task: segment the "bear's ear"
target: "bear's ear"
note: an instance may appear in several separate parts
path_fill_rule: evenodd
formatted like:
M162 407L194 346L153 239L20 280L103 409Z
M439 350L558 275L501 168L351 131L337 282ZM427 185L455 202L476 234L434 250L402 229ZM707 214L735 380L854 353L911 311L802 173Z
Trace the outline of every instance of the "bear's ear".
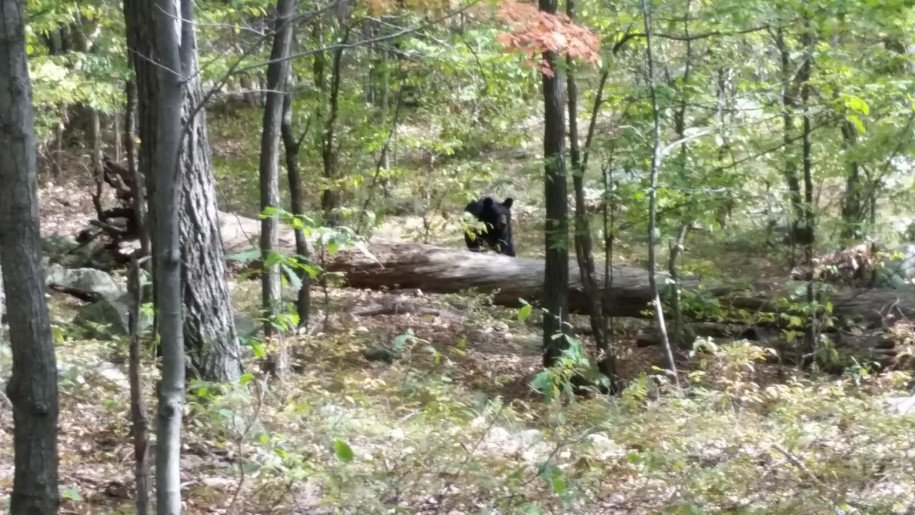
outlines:
M483 201L483 206L487 208L491 208L492 207L494 202L492 198L490 197L486 197Z
M513 204L513 200L510 196L509 198L506 198L502 204L507 208L511 208Z

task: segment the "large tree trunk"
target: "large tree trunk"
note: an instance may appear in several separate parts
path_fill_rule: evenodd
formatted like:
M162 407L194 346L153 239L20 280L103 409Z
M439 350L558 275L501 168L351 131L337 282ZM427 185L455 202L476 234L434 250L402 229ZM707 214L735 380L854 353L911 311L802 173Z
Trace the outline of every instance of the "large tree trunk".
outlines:
M182 130L180 171L182 175L181 187L180 222L185 344L191 359L192 370L202 378L212 380L234 380L240 376L240 349L225 277L225 264L219 231L214 180L204 109L201 105L203 95L197 73L196 45L192 31L188 31L187 48L190 72L182 107ZM158 146L156 100L161 87L158 76L158 55L153 47L152 20L156 14L154 5L136 0L125 0L124 8L127 27L127 37L137 82L138 130L142 143L139 150L139 169L146 179L150 227L156 224L154 170L152 163Z
M276 211L279 207L279 145L284 103L283 90L288 83L289 65L288 57L292 44L292 19L296 4L296 0L278 0L275 24L275 31L270 63L267 72L267 95L263 120L259 174L260 186L260 198L262 214L269 209ZM260 241L261 256L264 269L261 274L262 286L262 301L265 337L271 337L281 309L280 267L269 258L275 251L279 221L278 213L263 217ZM272 360L272 370L281 375L288 367L288 356L280 334L277 348Z
M57 512L58 496L57 420L58 416L57 368L44 290L37 190L37 162L34 120L25 46L25 25L22 0L1 0L0 5L0 150L0 260L9 308L8 317L11 346L13 355L12 374L7 384L7 394L13 406L14 481L9 508L12 514L52 514Z
M554 364L567 346L566 338L555 338L556 334L563 332L568 312L568 301L567 292L569 281L568 256L568 232L567 179L565 161L564 79L559 60L554 52L544 52L543 59L552 71L552 75L542 74L542 84L545 113L543 143L544 147L545 236L546 263L545 268L545 289L543 297L543 347L544 365L548 367ZM557 10L557 2L553 0L539 0L539 9L544 12L555 14Z

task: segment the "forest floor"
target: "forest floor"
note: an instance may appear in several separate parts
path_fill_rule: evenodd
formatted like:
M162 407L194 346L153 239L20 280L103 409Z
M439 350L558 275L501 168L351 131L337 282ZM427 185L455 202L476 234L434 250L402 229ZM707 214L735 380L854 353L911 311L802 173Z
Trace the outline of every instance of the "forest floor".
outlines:
M812 376L766 363L764 351L745 344L680 358L688 395L678 395L657 372L664 359L658 347L638 348L634 343L635 324L621 325L618 335L619 369L628 386L618 398L598 396L547 402L530 385L540 370L539 333L534 318L519 323L516 311L490 305L485 296L425 294L417 291L383 292L333 288L315 291L312 331L289 339L294 358L293 373L277 381L261 375L256 357L248 355L246 379L237 385L190 384L182 467L187 513L623 513L721 511L784 513L908 513L915 507L915 412L899 413L889 403L902 398L909 373L868 374L867 370L841 378ZM55 292L50 298L57 342L61 396L60 432L63 513L131 513L133 450L131 442L125 341L88 340L68 326L79 302ZM71 235L91 217L87 190L77 183L42 188L43 231ZM8 495L12 479L11 413L5 404L0 410L0 496ZM231 281L236 308L243 313L256 305L257 286L253 281ZM155 414L154 365L148 356L146 384L149 414ZM398 350L393 362L366 360L367 349ZM9 370L8 349L0 352L0 369Z

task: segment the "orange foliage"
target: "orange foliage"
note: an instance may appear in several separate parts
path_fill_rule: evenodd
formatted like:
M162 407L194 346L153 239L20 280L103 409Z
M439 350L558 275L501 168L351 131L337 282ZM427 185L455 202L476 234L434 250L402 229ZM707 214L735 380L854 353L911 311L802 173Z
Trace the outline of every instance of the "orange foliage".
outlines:
M599 37L586 27L576 24L565 14L551 14L539 10L536 6L514 0L503 0L497 17L510 27L512 31L499 34L498 41L510 51L517 51L529 57L534 63L545 51L593 63L600 62L600 44ZM552 77L553 73L546 60L540 58L540 69L543 74Z

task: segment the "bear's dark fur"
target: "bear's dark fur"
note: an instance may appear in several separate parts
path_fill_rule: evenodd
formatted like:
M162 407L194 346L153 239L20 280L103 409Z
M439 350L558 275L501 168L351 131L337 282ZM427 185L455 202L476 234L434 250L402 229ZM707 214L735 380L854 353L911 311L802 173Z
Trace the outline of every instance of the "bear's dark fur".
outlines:
M465 241L470 251L479 251L483 243L498 253L509 256L516 256L512 237L511 216L510 209L513 203L513 198L506 198L504 202L499 203L491 197L485 197L480 200L475 200L467 204L465 211L470 213L486 226L482 229L472 229L465 233Z

